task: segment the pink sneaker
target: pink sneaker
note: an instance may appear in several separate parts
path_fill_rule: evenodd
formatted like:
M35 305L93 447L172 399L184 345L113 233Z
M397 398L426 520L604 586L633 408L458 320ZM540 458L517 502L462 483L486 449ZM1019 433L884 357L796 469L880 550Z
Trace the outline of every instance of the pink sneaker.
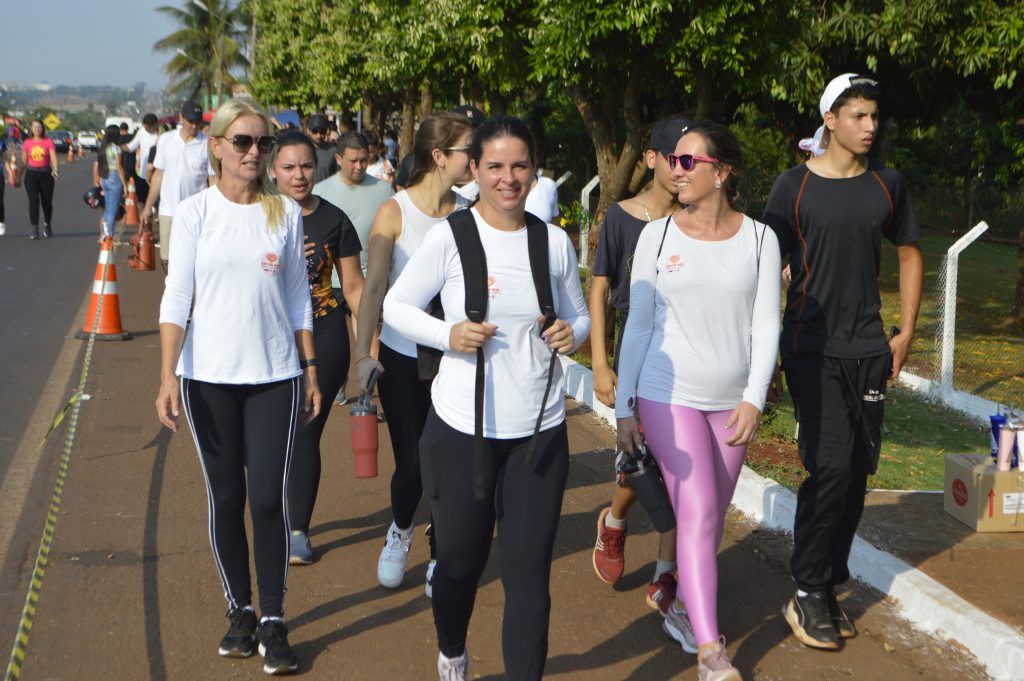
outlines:
M725 637L721 637L714 647L703 656L698 656L698 681L743 681L739 672L732 664L725 652Z
M613 585L620 581L624 571L624 547L627 532L626 528L618 529L607 527L605 523L605 518L611 511L610 507L602 510L599 516L597 526L597 537L593 553L593 564L595 571L601 580L608 584Z

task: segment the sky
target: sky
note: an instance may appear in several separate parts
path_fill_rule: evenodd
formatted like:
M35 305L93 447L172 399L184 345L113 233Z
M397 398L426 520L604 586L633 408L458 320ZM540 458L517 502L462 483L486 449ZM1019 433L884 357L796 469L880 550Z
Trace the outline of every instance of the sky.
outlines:
M128 86L142 81L151 89L163 89L168 83L162 67L172 57L170 53L153 51L152 44L175 30L175 23L154 9L161 5L184 5L185 0L45 0L45 2L20 3L14 12L4 11L5 17L19 20L18 29L0 31L0 82L28 85L45 80L52 85L95 85ZM46 26L46 35L42 37L31 28L36 25ZM36 15L30 24L28 14L30 9ZM113 25L121 29L104 28Z

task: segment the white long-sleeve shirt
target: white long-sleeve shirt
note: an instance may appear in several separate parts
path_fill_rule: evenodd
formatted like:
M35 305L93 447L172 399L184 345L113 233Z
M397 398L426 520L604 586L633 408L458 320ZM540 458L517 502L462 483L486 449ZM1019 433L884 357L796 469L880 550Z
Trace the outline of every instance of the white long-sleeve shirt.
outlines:
M283 196L284 222L271 231L260 203L244 205L228 201L216 186L182 201L176 209L170 248L170 263L160 310L160 323L172 323L185 328L191 307L192 317L175 373L188 378L212 383L257 384L287 379L301 374L294 334L300 330L312 330L312 307L302 243L301 213L297 203Z
M493 228L473 209L487 261L489 299L486 320L499 328L484 344L485 378L483 433L486 438L508 439L531 436L541 406L551 351L540 335L540 311L530 268L526 229L510 232ZM432 388L433 405L438 416L457 431L474 434L474 396L476 353L456 353L449 347L450 328L466 319L463 271L450 224L446 221L430 229L384 300L384 316L399 333L417 343L445 351ZM554 306L558 316L572 326L577 344L588 336L590 321L580 285L576 257L570 241L561 229L548 225L549 267ZM541 429L553 428L565 419L561 364L556 364L551 391L544 409ZM440 290L446 320L438 320L423 311Z
M721 241L696 240L684 234L671 219L651 222L644 229L637 244L632 267L629 315L622 346L616 400L616 417L631 416L634 397L709 411L732 410L743 400L762 410L777 356L780 320L780 256L777 240L772 230L746 216L735 236ZM659 257L657 251L664 233L665 238Z

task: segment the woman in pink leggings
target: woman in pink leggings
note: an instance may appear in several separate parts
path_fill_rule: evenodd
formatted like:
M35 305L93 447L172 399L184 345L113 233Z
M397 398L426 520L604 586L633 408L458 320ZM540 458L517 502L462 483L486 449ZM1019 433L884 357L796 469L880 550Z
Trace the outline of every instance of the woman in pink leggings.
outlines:
M727 656L717 619L717 550L723 534L725 515L741 470L747 444L754 440L776 359L779 333L780 259L777 241L772 231L733 208L743 161L738 139L724 126L700 121L688 129L669 158L682 207L668 218L649 223L640 236L633 261L629 317L623 338L616 409L619 444L630 453L643 442L636 414L644 426L644 435L662 471L677 519L678 597L665 615L664 630L681 644L684 651L698 654L699 681L739 681L740 675Z

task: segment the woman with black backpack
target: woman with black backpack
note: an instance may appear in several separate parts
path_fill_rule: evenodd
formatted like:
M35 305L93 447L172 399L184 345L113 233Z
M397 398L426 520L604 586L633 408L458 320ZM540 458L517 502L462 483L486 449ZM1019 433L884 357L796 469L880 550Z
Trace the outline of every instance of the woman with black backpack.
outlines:
M568 446L562 390L562 370L555 353L570 354L589 333L589 318L580 285L575 254L566 233L525 213L524 207L535 166L535 143L527 126L516 118L501 116L486 120L475 132L470 151L471 167L480 187L480 201L470 210L457 211L425 237L384 301L384 316L407 339L445 351L432 387L433 404L419 445L423 488L429 497L437 539L437 563L434 575L433 608L440 649L438 669L441 680L458 681L469 678L466 639L478 582L487 561L495 522L502 547L500 569L506 596L503 621L503 653L507 679L518 681L541 679L546 661L550 605L549 582L554 542L568 470ZM440 320L423 311L439 292L446 319Z

